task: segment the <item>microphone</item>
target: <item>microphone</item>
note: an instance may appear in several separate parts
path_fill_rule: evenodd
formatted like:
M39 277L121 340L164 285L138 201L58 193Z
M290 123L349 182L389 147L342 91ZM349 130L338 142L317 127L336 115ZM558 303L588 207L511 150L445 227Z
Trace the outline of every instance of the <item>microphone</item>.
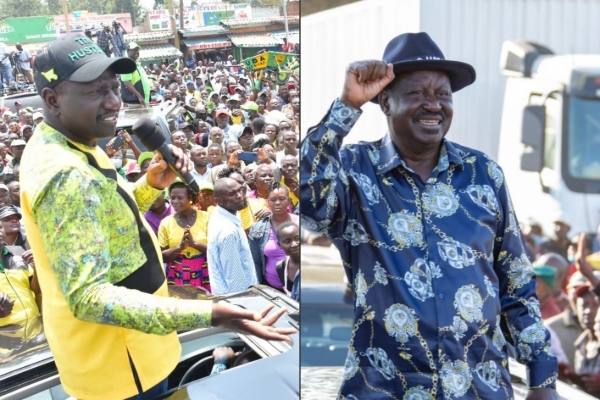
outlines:
M147 117L143 117L135 122L132 128L134 133L140 140L143 145L150 151L158 151L169 166L183 182L187 186L196 193L200 192L199 187L192 174L188 172L184 174L175 167L175 158L167 144L165 142L165 138L162 130L159 125Z

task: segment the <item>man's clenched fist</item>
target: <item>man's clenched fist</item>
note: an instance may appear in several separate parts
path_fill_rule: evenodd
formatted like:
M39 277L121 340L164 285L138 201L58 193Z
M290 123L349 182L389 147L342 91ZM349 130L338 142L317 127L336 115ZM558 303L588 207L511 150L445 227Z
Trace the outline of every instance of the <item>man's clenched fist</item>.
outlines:
M383 61L377 60L368 60L351 63L347 68L346 73L346 79L340 100L345 104L353 108L358 109L364 104L378 95L394 78L393 66Z

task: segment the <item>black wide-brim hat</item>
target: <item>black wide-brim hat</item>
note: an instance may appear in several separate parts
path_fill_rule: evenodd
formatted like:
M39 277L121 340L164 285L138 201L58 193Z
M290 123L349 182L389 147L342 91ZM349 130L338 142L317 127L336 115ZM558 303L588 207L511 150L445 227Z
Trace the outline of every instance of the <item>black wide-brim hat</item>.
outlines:
M428 34L424 32L418 33L407 33L399 35L390 41L387 45L382 59L389 64L393 65L394 74L397 75L402 72L422 70L441 70L447 73L450 80L452 92L456 92L474 82L476 78L475 69L470 65L466 63L456 61L446 60L442 52ZM370 101L378 104L378 95Z

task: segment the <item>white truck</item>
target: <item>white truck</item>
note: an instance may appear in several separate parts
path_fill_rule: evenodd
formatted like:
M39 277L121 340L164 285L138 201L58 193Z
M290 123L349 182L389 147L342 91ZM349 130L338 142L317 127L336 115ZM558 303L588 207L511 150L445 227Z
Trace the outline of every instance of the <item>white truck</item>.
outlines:
M571 225L570 235L582 232L595 233L600 223L600 55L555 55L550 49L535 43L523 41L505 41L502 48L500 66L502 73L508 76L504 101L498 158L498 162L504 170L518 219L523 222L534 221L541 224L547 234L551 232L553 221L559 218Z

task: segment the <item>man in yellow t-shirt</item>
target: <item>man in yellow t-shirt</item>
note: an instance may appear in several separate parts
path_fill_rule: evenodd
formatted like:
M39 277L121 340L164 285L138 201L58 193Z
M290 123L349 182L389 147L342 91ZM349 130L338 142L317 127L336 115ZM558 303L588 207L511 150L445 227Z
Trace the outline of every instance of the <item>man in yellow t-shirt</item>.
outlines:
M44 108L45 121L38 126L23 155L21 169L21 204L28 240L33 250L45 308L44 328L64 389L70 396L88 400L104 400L129 398L146 399L165 392L168 377L179 361L181 350L176 331L218 326L255 335L268 340L286 340L293 330L270 327L284 310L264 320L268 310L258 313L220 302L169 298L160 247L147 222L141 215L177 177L159 155L155 156L144 176L131 186L118 174L107 155L97 145L97 139L113 137L121 104L117 74L132 73L137 67L131 58L109 58L88 38L79 34L70 34L53 41L38 51L34 68L34 80ZM177 168L187 173L189 161L181 149L170 146Z

